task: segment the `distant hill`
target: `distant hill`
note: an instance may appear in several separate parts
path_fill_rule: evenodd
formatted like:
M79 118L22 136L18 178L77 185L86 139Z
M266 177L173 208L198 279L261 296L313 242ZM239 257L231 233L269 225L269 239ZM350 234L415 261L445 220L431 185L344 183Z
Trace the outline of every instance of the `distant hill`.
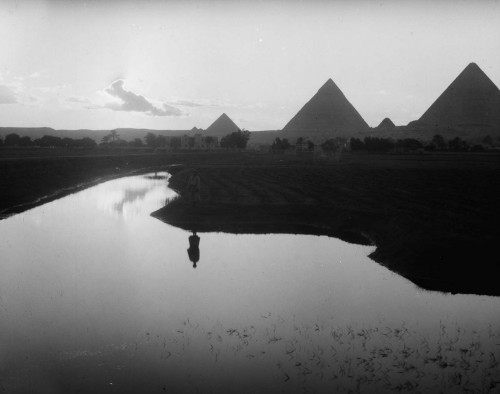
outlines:
M216 136L220 137L239 131L240 129L224 112L220 117L213 122L205 131L204 134L208 136Z
M370 129L368 125L354 107L347 99L331 78L318 90L318 91L283 128L283 134L289 136L289 138L301 136L313 139L325 139L339 137L349 137Z
M145 129L123 128L119 128L114 130L116 130L120 138L130 142L136 138L144 139L147 133L151 132L156 135L160 135L168 137L180 136L188 134L189 135L194 134L193 130L165 130ZM108 130L105 134L109 133Z
M3 127L0 127L0 136L4 137L9 134L15 133L21 136L28 136L33 140L40 138L45 135L49 135L62 138L66 138L79 139L87 137L91 138L99 143L105 135L109 134L110 130L94 130L84 129L74 130L54 129L45 127L35 128ZM187 134L191 134L202 131L201 129L191 130L163 130L145 129L123 128L117 128L116 130L120 138L126 141L131 141L137 138L143 139L149 131L157 135L170 136L179 136Z
M91 130L87 129L69 130L61 130L45 127L34 127L30 128L24 127L0 127L0 136L4 137L9 134L14 133L23 136L27 136L34 140L42 137L45 135L50 135L55 137L79 139L87 137L94 139L96 142L100 142L101 138L109 132L109 130Z

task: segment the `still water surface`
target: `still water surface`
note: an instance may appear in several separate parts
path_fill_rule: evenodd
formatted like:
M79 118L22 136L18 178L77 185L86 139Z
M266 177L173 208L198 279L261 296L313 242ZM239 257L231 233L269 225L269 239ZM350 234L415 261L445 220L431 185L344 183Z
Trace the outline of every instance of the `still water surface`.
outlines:
M411 392L430 392L438 380L444 389L463 388L466 383L478 388L500 380L493 359L500 360L500 298L446 294L424 291L366 257L375 248L350 244L328 237L274 234L264 235L200 234L200 257L195 269L187 254L189 233L163 223L149 215L176 196L167 186L168 173L128 177L110 181L0 221L0 392L64 393L69 392L275 392L341 390L358 392L397 391L402 387ZM475 367L473 371L460 364L460 357ZM409 348L414 351L406 358L401 355ZM445 360L451 367L442 367Z

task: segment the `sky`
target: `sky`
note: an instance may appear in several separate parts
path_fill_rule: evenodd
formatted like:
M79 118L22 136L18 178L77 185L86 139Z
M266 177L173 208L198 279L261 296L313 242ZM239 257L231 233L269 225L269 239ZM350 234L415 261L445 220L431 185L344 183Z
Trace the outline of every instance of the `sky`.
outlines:
M23 127L52 127L58 129L109 129L123 127L158 129L176 129L207 128L221 113L226 113L238 126L252 131L281 129L330 77L371 127L378 125L383 118L389 117L399 126L419 118L443 91L471 61L477 63L496 85L500 87L500 0L456 1L435 0L339 1L285 1L215 0L129 1L125 0L59 1L0 0L0 126Z

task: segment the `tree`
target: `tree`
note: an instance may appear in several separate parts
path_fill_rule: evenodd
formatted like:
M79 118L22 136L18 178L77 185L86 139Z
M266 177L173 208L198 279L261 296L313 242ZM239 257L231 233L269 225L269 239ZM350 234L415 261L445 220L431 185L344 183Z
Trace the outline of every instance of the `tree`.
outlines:
M350 141L351 150L354 152L355 151L362 151L366 149L365 144L359 139L355 138L351 138Z
M215 142L215 138L211 136L206 136L204 139L204 140L207 145L209 145Z
M313 151L315 147L315 145L312 141L308 140L307 143L307 150L309 151Z
M405 138L407 139L399 140L397 141L397 145L401 148L407 150L417 150L423 148L423 146L421 142L415 139L409 138Z
M148 132L144 138L144 139L146 143L149 147L155 147L156 145L157 136L153 133L152 132Z
M112 142L113 142L119 139L119 135L117 131L115 130L111 130L109 136L110 134L110 138Z
M297 138L295 146L298 151L302 151L303 150L304 142L304 138L302 137L298 137L300 138Z
M129 146L136 147L142 147L144 145L141 139L139 138L135 138L134 140L129 142Z
M340 145L338 140L334 139L329 139L324 142L321 145L322 150L327 153L330 154L336 151L341 149L341 145Z
M438 150L442 150L445 148L446 144L445 140L444 139L441 135L437 134L432 138L432 143L436 148Z
M14 133L12 133L7 135L6 134L5 140L4 142L5 146L14 146L19 145L19 142L21 138L18 134Z
M64 146L63 141L60 137L56 137L48 135L45 135L40 138L39 142L40 146L45 147L60 147Z
M291 147L290 143L289 142L286 138L282 139L281 140L278 136L273 142L271 146L271 150L274 152L283 152Z
M246 130L240 130L227 135L222 138L220 143L221 147L230 148L234 149L235 148L242 149L246 148L247 143L250 137L250 132Z
M164 135L158 135L156 139L156 146L159 147L165 147L167 145L167 141Z
M78 145L83 147L86 148L94 148L97 146L96 141L89 137L85 137L80 140L77 140Z
M386 152L390 151L394 148L395 144L391 140L382 138L370 137L366 137L364 140L364 144L365 146L367 151L374 152Z
M62 144L66 147L73 147L77 145L77 141L74 140L70 138L66 137L62 139Z
M111 137L110 135L106 135L102 137L101 143L104 144L109 144Z
M493 138L489 135L487 135L487 136L483 138L482 143L485 145L489 146L493 146L494 142L493 143Z
M454 151L464 151L468 149L468 145L466 141L464 141L460 138L459 137L455 137L455 138L449 141L448 144L449 148Z
M347 141L347 140L343 138L338 137L333 139L329 139L322 143L321 146L322 150L327 153L330 154L334 152L343 150L346 145Z
M30 137L28 136L24 136L20 138L18 144L20 146L31 146L33 143Z

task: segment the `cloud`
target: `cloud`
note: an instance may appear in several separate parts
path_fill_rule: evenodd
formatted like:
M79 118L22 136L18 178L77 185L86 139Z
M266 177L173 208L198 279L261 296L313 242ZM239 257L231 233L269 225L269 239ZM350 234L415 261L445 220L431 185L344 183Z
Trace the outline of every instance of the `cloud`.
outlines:
M125 81L120 78L112 83L109 87L105 89L105 92L118 100L120 102L107 103L104 107L117 111L140 112L153 116L179 116L183 114L179 109L166 104L162 103L160 107L154 105L143 96L134 93L123 88Z
M72 96L72 97L67 98L66 101L73 103L84 104L91 104L91 101L88 99L89 98Z
M10 104L17 103L17 99L15 94L9 87L4 85L0 85L0 104Z
M179 100L171 103L173 104L182 106L193 107L199 107L214 106L210 104L209 104L191 101L183 100Z

